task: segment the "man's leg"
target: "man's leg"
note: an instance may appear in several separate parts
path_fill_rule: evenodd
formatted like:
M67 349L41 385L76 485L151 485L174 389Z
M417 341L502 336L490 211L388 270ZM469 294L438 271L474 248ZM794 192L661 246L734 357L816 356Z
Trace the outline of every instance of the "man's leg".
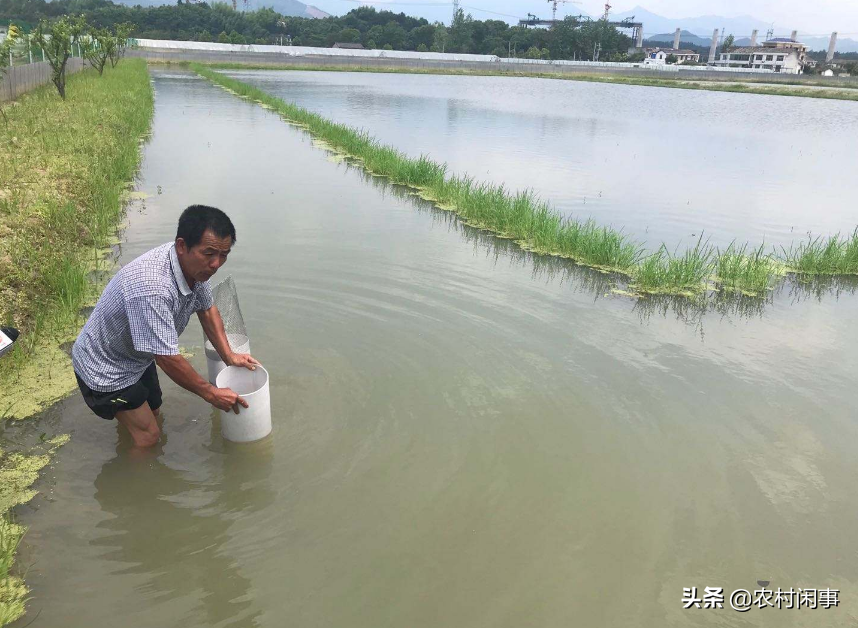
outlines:
M151 447L158 443L161 434L156 417L149 405L148 402L144 402L140 407L130 410L123 410L116 412L116 417L117 421L126 427L137 447L146 448Z

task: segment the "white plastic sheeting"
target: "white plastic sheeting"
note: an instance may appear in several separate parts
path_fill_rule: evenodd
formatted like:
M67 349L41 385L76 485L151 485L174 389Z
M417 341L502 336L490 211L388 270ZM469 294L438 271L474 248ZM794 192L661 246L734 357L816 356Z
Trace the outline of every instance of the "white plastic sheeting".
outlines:
M487 62L498 62L500 57L491 55L457 54L387 50L364 50L292 46L262 45L246 45L206 42L136 39L132 43L141 48L150 48L238 53L244 52L255 53L276 53L288 56L315 56L400 59L415 59L445 61Z
M295 46L259 45L246 45L206 42L140 39L132 40L132 44L140 48L167 50L236 53L273 53L293 57L325 57L391 59L404 59L449 62L466 62L546 66L572 66L592 68L642 68L659 72L703 71L708 72L753 73L772 73L772 70L707 66L665 65L653 65L645 66L641 63L603 62L559 60L543 60L516 58L503 58L493 55L460 54L386 50L364 50Z

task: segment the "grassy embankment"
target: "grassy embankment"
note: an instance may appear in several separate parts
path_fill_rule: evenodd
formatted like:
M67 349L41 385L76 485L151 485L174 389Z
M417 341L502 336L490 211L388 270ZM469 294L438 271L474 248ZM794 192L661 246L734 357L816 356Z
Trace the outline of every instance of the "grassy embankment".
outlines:
M710 246L701 239L695 247L680 254L672 253L664 246L648 255L641 246L620 231L585 221L564 218L530 191L513 193L498 185L478 182L471 178L447 174L446 165L436 163L425 156L411 158L395 149L381 144L366 133L331 121L247 84L194 63L193 69L216 84L275 111L288 121L307 130L332 150L359 161L367 171L413 189L422 197L444 209L455 211L466 223L514 240L527 250L569 258L587 266L624 275L635 293L699 295L710 289L731 290L753 295L763 294L773 286L777 278L787 272L809 274L858 274L858 230L850 236L816 240L776 253L734 244L723 250Z
M100 77L91 69L69 77L66 102L62 102L51 85L40 88L4 106L9 125L0 124L0 321L20 327L23 335L15 351L0 361L0 436L4 420L28 416L76 387L69 359L59 344L73 339L80 325L80 309L94 298L98 289L89 279L90 272L102 262L105 248L110 245L123 212L123 198L139 165L141 137L148 131L153 109L153 97L146 65L142 60L126 60ZM60 440L52 440L38 448L39 452L0 454L0 626L22 613L26 587L10 570L22 529L8 519L8 509L33 497L30 487Z
M723 76L713 74L712 78L703 79L683 77L681 73L655 77L612 74L601 74L590 72L573 72L563 73L538 71L526 72L487 69L483 70L432 68L363 67L346 65L314 66L291 64L278 64L206 63L205 67L217 70L246 70L251 69L305 71L360 72L379 73L524 77L671 88L813 98L858 101L858 82L834 86L821 80L792 81L788 83L774 85L761 78L738 75Z

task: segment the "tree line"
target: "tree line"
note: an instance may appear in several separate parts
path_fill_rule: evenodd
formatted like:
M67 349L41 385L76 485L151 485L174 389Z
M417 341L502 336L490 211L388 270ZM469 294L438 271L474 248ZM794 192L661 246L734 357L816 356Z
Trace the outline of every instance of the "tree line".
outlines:
M121 23L134 23L131 37L193 41L214 41L239 44L277 44L281 42L304 46L329 47L338 42L363 44L364 48L482 54L552 59L592 59L596 54L602 60L623 61L632 39L604 21L581 21L569 16L549 29L512 26L500 20L477 20L460 9L449 25L370 7L359 7L345 15L319 19L284 16L269 8L252 11L236 10L228 3L183 2L155 7L127 6L103 0L0 0L0 22L13 20L25 29L33 27L42 19L50 20L65 15L83 15L87 22L98 28L112 28Z
M40 56L51 65L53 83L61 98L65 101L66 70L69 59L76 53L101 75L109 61L114 68L125 55L130 35L135 25L126 22L114 24L110 27L101 27L88 23L84 15L64 15L52 20L42 18L28 32L21 26L11 22L5 39L0 46L0 82L4 77L16 50L25 50L29 53L35 52L36 60Z

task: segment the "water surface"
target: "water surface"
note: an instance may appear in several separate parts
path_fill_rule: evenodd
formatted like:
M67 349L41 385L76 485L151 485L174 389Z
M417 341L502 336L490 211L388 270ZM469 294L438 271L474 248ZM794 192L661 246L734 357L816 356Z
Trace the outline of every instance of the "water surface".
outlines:
M735 240L780 247L803 238L809 230L816 235L852 232L858 225L858 181L854 176L855 148L858 144L858 102L524 78L321 72L241 71L228 74L334 120L358 127L415 157L423 153L449 165L451 171L517 189L533 189L566 215L596 218L600 224L612 224L654 248L665 242L670 249L691 244L702 232L722 247Z
M173 237L180 209L191 203L217 204L233 217L239 241L222 273L235 277L254 353L270 371L275 432L264 442L241 447L222 442L213 409L160 376L165 390L165 441L152 458L135 460L115 425L91 415L76 395L53 409L42 423L17 429L72 432L72 440L41 484L43 495L19 513L30 529L21 554L32 590L29 615L17 626L70 628L100 626L494 627L549 626L844 626L856 619L858 434L855 394L858 299L848 284L839 293L787 285L768 301L724 303L705 314L688 307L608 296L608 276L519 252L513 245L458 225L451 216L338 162L272 114L190 75L156 72L156 114L139 187L151 197L130 218L121 263ZM841 588L841 608L824 611L682 611L682 587L755 588L760 578L779 586ZM205 373L201 331L193 325L182 338L199 370Z

